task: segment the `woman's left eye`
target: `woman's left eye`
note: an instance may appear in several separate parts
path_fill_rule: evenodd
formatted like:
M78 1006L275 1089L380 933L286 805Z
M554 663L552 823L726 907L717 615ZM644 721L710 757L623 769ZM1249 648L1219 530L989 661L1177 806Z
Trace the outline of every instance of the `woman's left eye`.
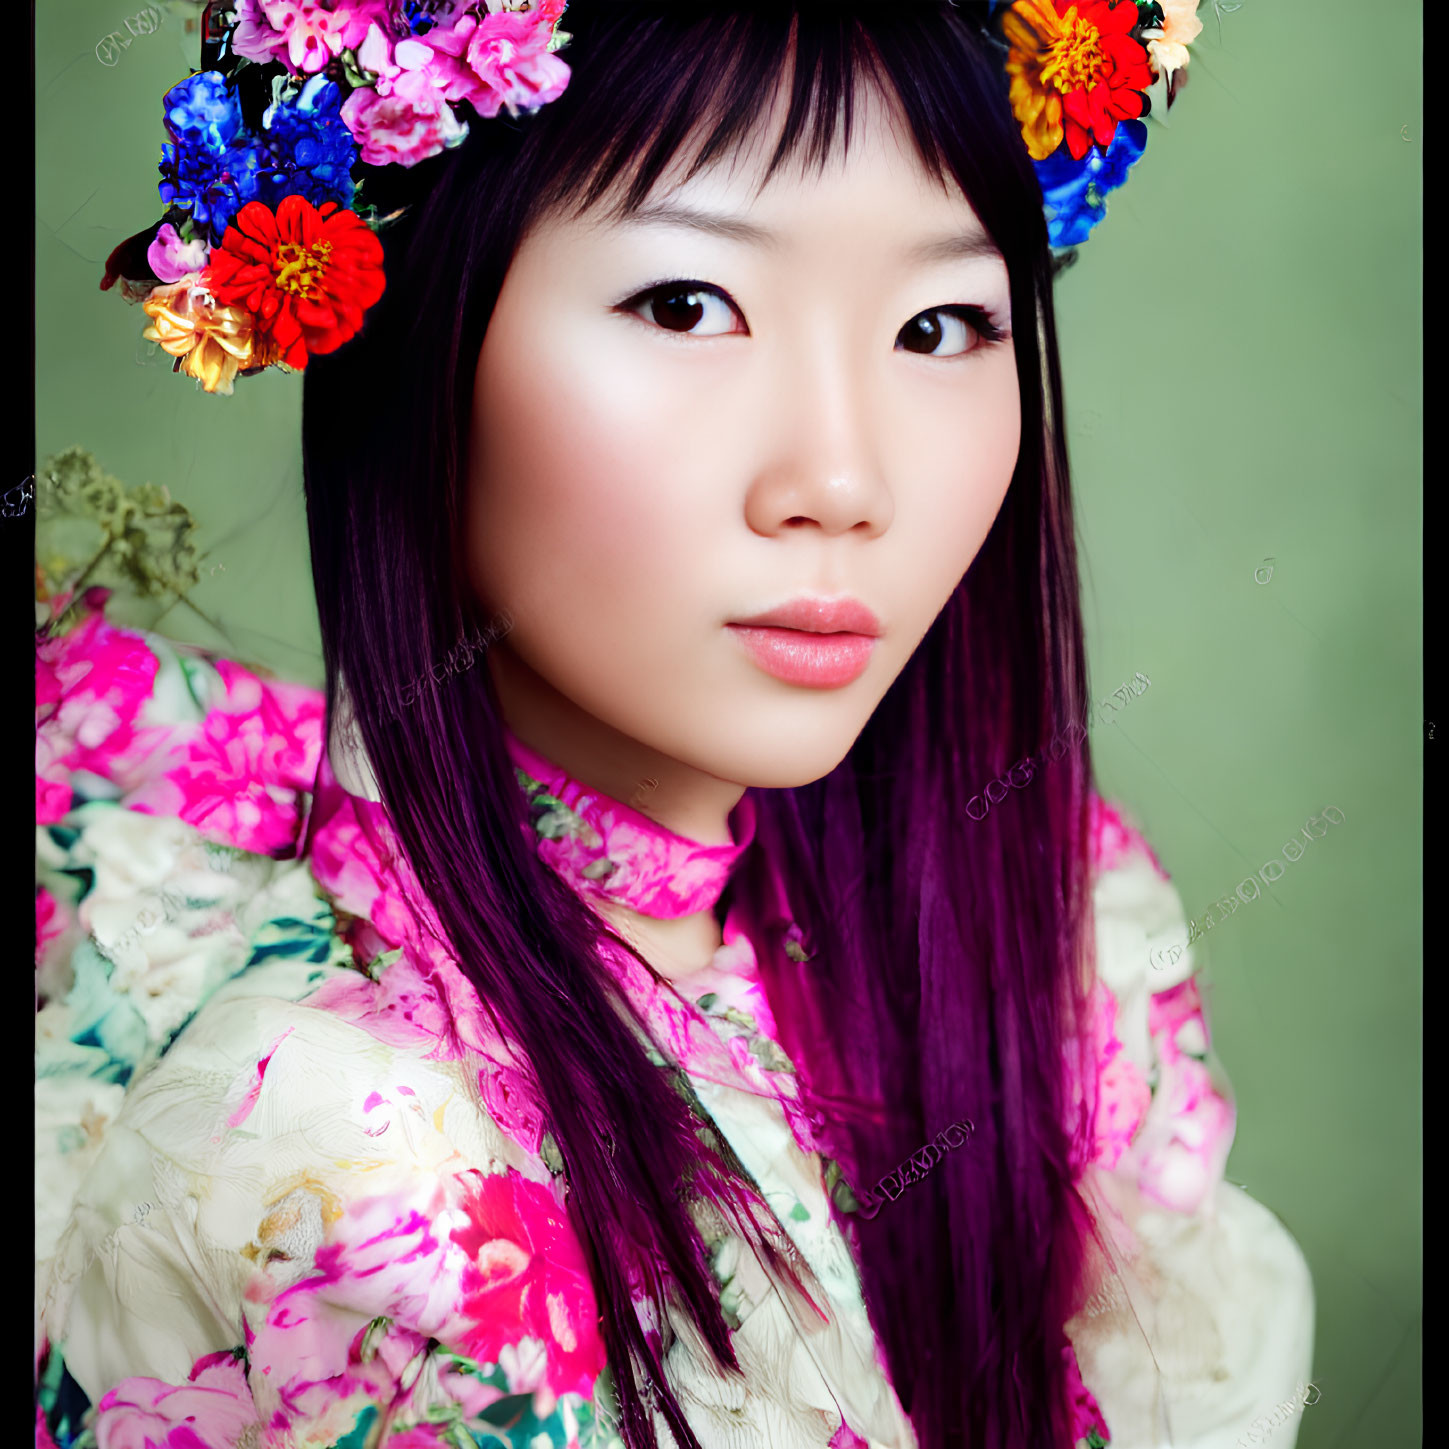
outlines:
M929 309L918 314L902 328L897 340L897 349L938 357L958 356L1003 339L1006 334L993 323L984 309L968 306L949 306Z

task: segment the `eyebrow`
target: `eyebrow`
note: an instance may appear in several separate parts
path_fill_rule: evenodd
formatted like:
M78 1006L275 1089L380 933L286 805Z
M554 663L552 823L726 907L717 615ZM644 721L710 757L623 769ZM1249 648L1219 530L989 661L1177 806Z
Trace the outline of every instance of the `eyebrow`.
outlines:
M619 225L663 225L686 228L773 250L781 245L779 235L740 217L694 209L673 202L657 202L644 205L620 219ZM984 231L976 229L942 237L915 246L907 252L907 260L921 263L987 257L1002 260L1000 250Z

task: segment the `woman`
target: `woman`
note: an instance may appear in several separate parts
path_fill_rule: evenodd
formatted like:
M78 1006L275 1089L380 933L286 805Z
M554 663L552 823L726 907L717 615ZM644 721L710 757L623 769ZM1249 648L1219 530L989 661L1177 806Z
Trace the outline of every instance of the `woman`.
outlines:
M53 993L155 974L153 946L123 936L140 889L174 881L170 960L191 962L191 1020L152 1019L98 1107L41 1275L42 1427L62 1442L240 1445L1074 1445L1225 1444L1311 1370L1311 1290L1300 1252L1269 1213L1220 1181L1234 1122L1187 958L1153 976L1147 941L1182 926L1181 904L1142 839L1093 793L1079 718L1088 704L1041 183L1021 136L1078 125L1074 103L1031 105L1060 18L1042 3L1013 6L1007 71L970 6L583 4L568 11L568 46L522 63L524 26L557 22L557 4L494 18L535 116L423 114L420 75L446 96L490 21L471 5L407 5L386 32L378 4L297 9L256 0L207 42L298 73L375 76L337 111L377 170L363 187L386 254L335 210L267 198L268 164L212 173L193 186L186 137L284 129L238 82L201 81L171 110L170 201L211 207L209 291L163 274L197 238L157 239L146 311L207 387L272 361L306 369L303 457L328 694L321 696L108 624L100 614L41 648L45 849L91 888L43 961ZM1126 6L1100 3L1101 49L1130 80ZM336 98L314 81L288 105L316 129ZM118 838L147 863L118 877ZM1097 113L1092 134L1108 147L1119 118Z

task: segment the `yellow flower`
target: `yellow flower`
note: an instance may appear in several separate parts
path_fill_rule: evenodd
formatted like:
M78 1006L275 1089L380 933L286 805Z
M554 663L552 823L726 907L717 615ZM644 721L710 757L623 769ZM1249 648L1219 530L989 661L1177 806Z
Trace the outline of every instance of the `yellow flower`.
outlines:
M1204 25L1197 15L1199 0L1159 0L1164 16L1164 23L1159 38L1148 40L1147 47L1151 63L1156 73L1171 73L1187 65L1189 58L1188 45L1200 35Z
M1062 92L1045 82L1043 72L1055 46L1069 37L1050 0L1018 0L1003 19L1003 32L1010 46L1005 68L1010 78L1009 100L1033 160L1044 160L1059 148L1063 138Z
M206 391L230 396L237 371L262 363L254 354L254 317L242 307L216 305L195 278L184 278L178 282L156 287L142 305L152 322L146 329L142 336L159 344L167 353L182 360L181 370L200 381Z

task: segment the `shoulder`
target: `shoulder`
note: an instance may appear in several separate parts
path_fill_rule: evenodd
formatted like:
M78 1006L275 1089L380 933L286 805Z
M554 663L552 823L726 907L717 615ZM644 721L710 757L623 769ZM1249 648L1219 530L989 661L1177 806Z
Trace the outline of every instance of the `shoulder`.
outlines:
M1180 894L1133 820L1122 807L1093 798L1097 1104L1093 1159L1110 1168L1119 1163L1136 1177L1144 1194L1178 1212L1199 1210L1220 1179L1236 1125L1230 1087L1212 1043L1208 1011Z
M156 633L113 625L96 606L64 634L37 640L37 822L51 825L90 800L112 800L143 813L173 817L198 826L211 841L273 856L296 844L302 812L302 796L313 788L322 756L323 691L268 678L222 657L168 640Z
M1131 993L1146 983L1152 991L1162 991L1190 977L1194 968L1190 951L1169 964L1157 948L1188 935L1182 897L1131 813L1122 805L1092 793L1089 808L1093 902L1098 976L1115 994Z

